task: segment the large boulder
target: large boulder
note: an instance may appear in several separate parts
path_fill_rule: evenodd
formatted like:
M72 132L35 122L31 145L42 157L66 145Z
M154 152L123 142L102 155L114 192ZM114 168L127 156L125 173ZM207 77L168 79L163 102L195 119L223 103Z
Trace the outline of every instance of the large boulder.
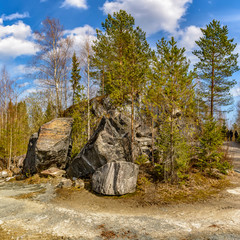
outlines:
M23 172L25 175L28 174L33 174L37 172L35 161L36 159L36 152L35 152L37 140L38 138L38 133L34 133L30 138L28 146L28 148L27 152L26 157L23 162Z
M36 167L38 172L49 168L54 166L60 169L65 169L67 164L70 159L72 144L71 136L72 130L73 118L57 118L41 126L39 131L39 135L36 146Z
M71 136L73 120L72 118L57 118L41 126L38 135L36 134L32 135L29 142L27 155L24 162L23 172L33 174L47 169L51 167L56 167L60 169L65 169L70 159L72 144Z
M132 161L131 154L131 144L129 136L121 127L117 122L110 118L103 117L97 129L92 136L88 142L74 160L70 163L67 173L69 177L74 177L79 178L88 176L96 171L95 170L109 162L116 161Z
M105 195L122 195L135 192L136 188L137 178L139 169L138 165L135 164L130 162L111 162L106 164L100 168L96 170L92 177L92 189L96 192Z

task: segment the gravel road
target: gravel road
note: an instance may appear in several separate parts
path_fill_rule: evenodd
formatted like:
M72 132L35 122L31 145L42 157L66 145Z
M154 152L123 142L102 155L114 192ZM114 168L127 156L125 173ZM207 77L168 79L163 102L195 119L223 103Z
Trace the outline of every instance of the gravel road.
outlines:
M234 239L240 239L240 173L236 173L231 177L232 187L224 191L216 197L205 202L190 204L173 205L160 207L139 207L119 205L109 209L108 204L114 200L94 196L86 190L82 191L79 199L70 199L71 201L61 201L60 197L56 202L56 193L54 188L49 184L30 185L0 182L0 239L66 239L91 239L95 240L108 239L165 239L172 240L195 239L207 239L218 240L225 239L229 240ZM240 145L232 142L229 145L229 150L234 161L235 168L240 170Z

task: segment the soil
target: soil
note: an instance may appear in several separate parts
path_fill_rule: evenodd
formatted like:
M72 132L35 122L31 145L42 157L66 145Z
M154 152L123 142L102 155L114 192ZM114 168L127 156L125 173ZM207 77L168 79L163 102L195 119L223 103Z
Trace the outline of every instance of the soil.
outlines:
M134 195L129 195L121 197L105 197L94 194L89 190L89 186L82 190L64 189L56 190L53 185L48 183L34 184L19 183L14 182L10 183L0 182L0 239L44 239L48 240L63 239L83 240L91 239L95 240L108 239L144 239L148 240L157 239L179 240L188 239L209 239L213 240L218 239L240 239L240 172L240 144L231 142L224 146L229 149L235 170L227 177L232 184L227 188L208 199L193 203L145 206L137 202L138 196Z

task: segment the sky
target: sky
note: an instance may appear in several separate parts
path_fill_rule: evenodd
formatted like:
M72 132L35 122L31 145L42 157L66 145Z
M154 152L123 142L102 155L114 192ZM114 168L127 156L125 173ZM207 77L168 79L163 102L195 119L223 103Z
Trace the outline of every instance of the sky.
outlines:
M164 37L169 38L173 35L178 43L179 47L185 47L187 56L191 61L192 65L198 60L192 55L192 51L197 48L195 42L201 36L201 32L200 28L204 28L210 22L214 19L219 20L222 25L228 25L229 37L234 38L234 42L238 44L235 51L236 53L240 53L240 0L234 0L229 1L223 0L9 0L7 1L0 1L0 67L6 66L11 78L15 81L19 88L21 88L22 96L38 91L37 80L26 77L27 73L31 72L29 65L33 56L37 53L37 48L34 38L34 32L41 29L41 23L46 17L57 18L64 27L66 36L71 36L74 41L75 48L80 51L84 38L90 34L94 39L96 28L101 29L101 23L105 21L108 13L112 13L121 9L125 10L135 18L136 26L140 26L147 34L147 39L151 47L154 49L157 41ZM231 90L235 100L234 111L227 116L230 123L234 123L234 118L236 114L236 104L240 99L240 72L236 72L233 77L237 81L237 85Z

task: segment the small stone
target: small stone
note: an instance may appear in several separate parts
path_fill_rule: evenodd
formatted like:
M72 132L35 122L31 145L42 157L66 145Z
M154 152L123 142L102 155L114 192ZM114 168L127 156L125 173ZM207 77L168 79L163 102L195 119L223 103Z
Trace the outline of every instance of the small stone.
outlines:
M84 188L85 184L83 180L81 179L76 179L74 182L74 187L77 188L81 188L79 189Z
M8 182L15 179L15 177L8 177L4 180L6 180L6 182Z
M52 167L48 169L41 172L41 175L56 177L61 177L66 173L65 170L62 170L55 167Z
M0 172L0 177L3 178L12 177L12 172L9 170L6 169Z
M61 181L57 186L59 188L71 188L72 186L72 181L70 179L62 178Z

